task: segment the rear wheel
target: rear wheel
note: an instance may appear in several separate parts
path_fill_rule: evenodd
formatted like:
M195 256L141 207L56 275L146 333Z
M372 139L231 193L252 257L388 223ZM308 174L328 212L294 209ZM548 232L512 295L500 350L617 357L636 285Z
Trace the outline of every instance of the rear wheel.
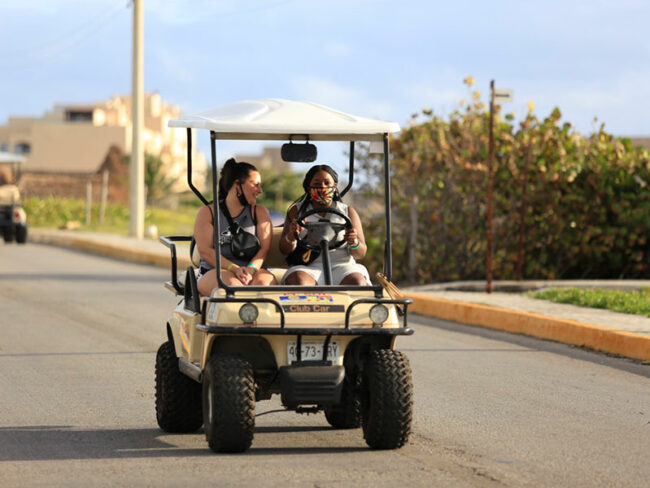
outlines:
M22 244L26 243L27 239L27 226L22 224L17 224L15 230L15 236L16 242Z
M371 352L365 367L362 401L362 423L365 440L370 447L376 449L393 449L401 447L407 442L411 429L413 411L413 391L412 376L408 358L399 351L383 349Z
M14 230L12 225L5 226L7 227L2 228L2 234L4 241L4 242L9 243L13 242L14 238Z
M203 423L201 405L201 385L180 372L178 366L178 360L171 342L167 341L161 345L157 353L155 372L155 379L156 385L155 400L157 423L163 431L176 433L193 432L199 429Z
M205 427L206 439L211 449L216 452L241 452L247 450L252 444L255 419L255 386L252 368L249 362L237 356L217 354L211 357L206 366L203 383L203 415Z
M324 408L325 414L327 420L332 427L340 429L346 429L359 428L361 421L361 399L359 393L359 380L358 375L350 374L346 371L341 397L341 403Z

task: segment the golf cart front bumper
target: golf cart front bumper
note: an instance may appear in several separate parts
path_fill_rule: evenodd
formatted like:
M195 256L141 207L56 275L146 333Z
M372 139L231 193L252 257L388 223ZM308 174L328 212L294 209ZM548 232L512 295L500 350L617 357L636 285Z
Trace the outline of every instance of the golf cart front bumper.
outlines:
M344 327L285 327L285 313L283 308L277 300L269 298L257 298L211 297L204 300L201 313L201 322L195 327L202 332L218 334L244 334L267 335L297 335L299 340L301 335L316 335L321 336L344 335L389 335L393 336L402 335L412 335L415 331L407 325L407 307L412 303L412 299L363 298L352 301L347 307L345 315ZM279 327L260 327L248 325L237 326L207 325L206 320L207 307L212 303L272 303L279 314ZM403 320L402 327L350 327L350 314L358 304L392 304L400 307Z

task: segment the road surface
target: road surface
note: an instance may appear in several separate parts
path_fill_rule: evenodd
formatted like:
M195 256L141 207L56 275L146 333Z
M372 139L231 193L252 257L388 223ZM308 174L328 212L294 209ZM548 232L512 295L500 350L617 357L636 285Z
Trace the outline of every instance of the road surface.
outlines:
M322 414L264 413L280 408L278 400L258 402L255 438L250 452L234 455L217 455L208 450L203 434L171 435L159 430L154 419L154 351L165 338L164 321L178 299L161 286L169 272L155 267L132 264L58 248L32 244L21 246L0 245L0 487L56 486L274 486L288 487L501 486L596 486L647 487L650 473L650 366L557 344L413 316L414 336L400 339L399 347L408 354L414 371L415 419L410 444L397 451L371 451L366 447L360 430L340 431L330 429Z

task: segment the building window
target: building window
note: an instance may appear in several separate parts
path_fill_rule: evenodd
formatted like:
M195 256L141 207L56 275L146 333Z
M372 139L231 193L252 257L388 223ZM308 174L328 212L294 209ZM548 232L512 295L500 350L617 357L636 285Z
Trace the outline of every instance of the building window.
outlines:
M14 145L14 153L19 154L30 154L31 150L31 147L29 143L22 142Z
M92 122L93 118L93 114L92 111L76 110L67 110L66 113L66 120L72 122Z
M8 152L9 150L9 144L5 142L1 143L0 144L0 151L4 152Z

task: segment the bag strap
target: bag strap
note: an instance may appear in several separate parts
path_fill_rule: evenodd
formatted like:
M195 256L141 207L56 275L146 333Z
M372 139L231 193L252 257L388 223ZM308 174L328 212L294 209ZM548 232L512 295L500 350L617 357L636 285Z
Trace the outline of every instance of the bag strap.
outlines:
M235 223L230 214L224 200L221 200L219 203L220 208L222 212L226 218L228 222L231 233L234 236L237 232L239 228L239 225Z

